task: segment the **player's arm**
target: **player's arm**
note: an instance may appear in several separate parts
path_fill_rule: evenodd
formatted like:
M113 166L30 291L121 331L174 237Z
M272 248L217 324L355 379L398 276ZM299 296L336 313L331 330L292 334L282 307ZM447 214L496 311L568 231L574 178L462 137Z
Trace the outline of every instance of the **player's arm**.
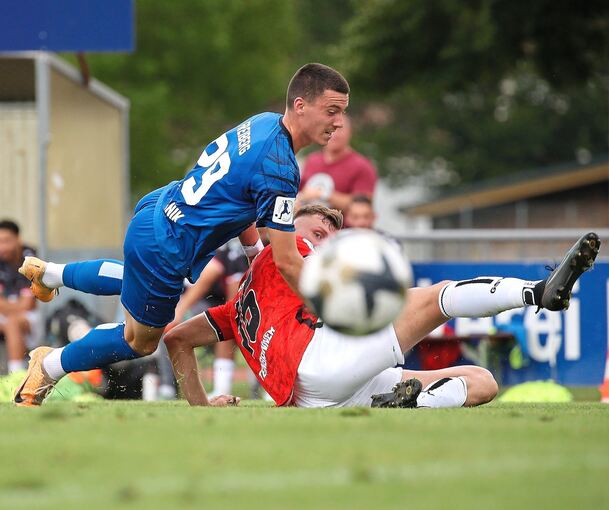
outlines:
M17 313L24 313L35 308L36 304L34 296L29 292L21 294L15 301L9 300L2 296L0 296L0 314L7 315Z
M303 259L298 250L294 230L294 205L299 186L300 174L298 167L290 156L292 151L286 138L277 148L277 152L263 160L261 169L252 176L251 188L254 192L257 212L257 227L268 227L268 238L272 248L273 260L279 271L292 290L298 294L298 282L303 263Z
M175 377L179 384L182 392L191 406L224 406L238 403L239 399L229 395L209 400L199 377L199 370L194 349L200 346L213 345L217 340L217 336L204 314L199 314L171 330L164 338L173 368Z
M190 287L184 292L179 301L175 311L175 317L168 329L171 329L182 321L187 311L207 294L214 284L224 273L224 268L222 264L214 258L204 268L199 278L194 285Z
M298 283L303 264L303 258L298 251L296 241L296 236L294 232L285 231L269 228L268 231L270 243L272 248L273 260L276 266L290 287L296 294L300 295L298 288Z
M239 239L250 264L253 259L264 247L257 230L254 222L244 231L239 235Z

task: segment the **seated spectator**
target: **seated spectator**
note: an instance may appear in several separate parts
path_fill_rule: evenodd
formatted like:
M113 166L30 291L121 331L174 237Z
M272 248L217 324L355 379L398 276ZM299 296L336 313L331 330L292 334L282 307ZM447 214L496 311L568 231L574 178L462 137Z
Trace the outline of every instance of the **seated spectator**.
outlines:
M23 276L17 272L25 257L35 255L34 250L22 244L19 233L19 227L15 222L3 219L0 223L0 335L4 337L6 345L9 374L26 368L25 356L27 348L26 339L34 330L38 323L38 317L35 310L36 304L35 299L30 289L30 282Z

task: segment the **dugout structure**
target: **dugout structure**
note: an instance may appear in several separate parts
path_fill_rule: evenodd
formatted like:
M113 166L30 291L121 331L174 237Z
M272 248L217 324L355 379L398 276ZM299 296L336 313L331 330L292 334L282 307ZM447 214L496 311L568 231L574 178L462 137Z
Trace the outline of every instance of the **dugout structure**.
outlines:
M0 218L12 218L20 224L24 241L36 247L42 256L57 261L103 257L122 258L122 242L130 211L129 166L129 100L93 78L85 85L79 71L53 54L41 52L0 54Z

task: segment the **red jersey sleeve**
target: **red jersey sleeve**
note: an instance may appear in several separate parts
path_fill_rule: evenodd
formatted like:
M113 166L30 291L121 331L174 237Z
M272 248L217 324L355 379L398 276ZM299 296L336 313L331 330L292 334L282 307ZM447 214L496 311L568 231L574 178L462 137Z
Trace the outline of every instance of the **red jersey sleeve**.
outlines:
M236 337L235 336L233 330L231 319L232 310L235 308L232 300L220 306L213 307L203 312L207 319L210 325L214 330L219 341L230 340Z

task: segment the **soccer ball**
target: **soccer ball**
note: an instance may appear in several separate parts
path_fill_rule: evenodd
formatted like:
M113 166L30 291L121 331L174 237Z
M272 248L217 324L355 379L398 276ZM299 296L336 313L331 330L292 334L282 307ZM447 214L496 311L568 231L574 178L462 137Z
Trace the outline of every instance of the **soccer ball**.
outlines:
M371 230L361 229L348 229L342 231L335 237L317 248L315 253L306 258L300 278L299 288L308 305L327 325L340 332L351 335L366 335L382 329L393 321L404 307L406 296L406 292L412 281L412 269L396 243Z

